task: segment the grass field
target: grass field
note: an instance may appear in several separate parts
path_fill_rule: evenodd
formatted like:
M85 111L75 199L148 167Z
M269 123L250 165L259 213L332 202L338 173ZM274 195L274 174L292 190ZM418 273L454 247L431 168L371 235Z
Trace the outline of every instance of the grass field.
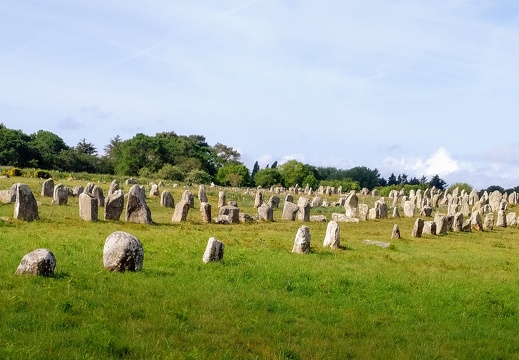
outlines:
M410 238L414 219L393 218L355 223L340 223L342 248L336 251L322 247L327 223L308 223L312 237L312 252L308 255L294 255L291 251L296 231L304 223L281 221L281 209L274 212L275 222L232 225L202 224L197 202L186 223L170 223L173 210L160 207L158 198L147 198L155 225L143 225L108 221L84 222L79 219L77 198L70 198L67 206L51 205L51 198L40 197L41 182L33 178L0 179L0 189L7 189L15 181L29 184L40 204L40 221L28 223L13 220L13 204L0 204L0 353L0 359L399 359L519 359L519 228L497 228L491 231ZM142 240L145 254L143 270L135 273L110 273L103 269L102 255L105 238L117 229L128 232ZM51 278L20 276L13 274L24 254L41 247L51 249L57 258L56 275ZM202 257L208 239L213 236L225 243L224 261L203 265ZM394 223L398 224L403 237L387 249L364 245L363 239L389 241ZM253 197L228 191L227 198L237 200L242 211L254 215ZM312 214L322 213L328 216L343 209L312 209ZM211 191L208 196L216 217L217 191ZM177 202L183 189L169 189ZM86 183L62 181L67 187ZM100 184L106 194L110 184Z

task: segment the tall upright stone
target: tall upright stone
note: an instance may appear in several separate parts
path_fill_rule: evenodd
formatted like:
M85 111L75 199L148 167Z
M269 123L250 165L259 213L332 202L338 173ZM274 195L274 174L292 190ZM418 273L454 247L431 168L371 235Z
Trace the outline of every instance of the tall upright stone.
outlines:
M486 214L484 220L483 225L483 229L486 230L493 230L494 226L494 213L491 212Z
M151 184L150 190L149 192L149 196L152 197L159 196L159 186L156 184Z
M479 211L473 211L471 215L470 224L471 226L471 230L476 231L482 231L483 229L483 223L481 217L481 215Z
M297 207L298 205L298 220L308 222L310 221L310 203L307 197L301 196L298 200Z
M182 202L182 200L188 204L190 208L194 208L194 197L192 193L188 190L186 190L182 193L181 200Z
M164 190L161 194L161 198L160 205L167 208L174 208L175 205L173 196L172 195L168 190Z
M89 221L98 221L98 203L97 199L86 193L81 193L78 198L79 206L79 215L82 220Z
M223 259L224 253L224 244L219 240L213 237L211 237L208 241L205 251L203 255L203 262L207 264L208 263L215 261L219 261Z
M458 232L463 231L464 220L464 216L462 212L458 212L454 214L453 220L452 231L454 232Z
M256 191L254 206L255 208L259 208L263 203L263 193L259 190Z
M199 185L198 196L200 203L208 203L208 200L206 190L204 185Z
M21 183L16 183L16 199L14 207L14 218L25 221L33 221L39 219L38 206L35 198L29 186L25 184Z
M54 190L52 204L62 206L62 205L66 205L68 201L68 189L62 184L57 184L54 188Z
M145 193L143 189L137 185L133 185L128 193L128 197L126 207L126 211L125 218L126 222L142 223L147 224L151 224L152 222L151 212L145 200Z
M172 222L182 222L187 220L188 213L190 208L190 204L183 198L176 204L173 216L172 217Z
M111 196L115 191L120 190L120 186L118 181L119 180L115 179L111 182L107 195L107 197ZM106 204L105 205L106 207Z
M420 218L417 218L415 221L414 226L412 232L412 237L420 238L422 235L424 224L424 220Z
M507 226L506 218L505 214L503 210L499 210L497 214L496 228L497 227L501 227L506 228Z
M282 214L282 220L284 220L295 221L299 208L297 205L291 202L285 202Z
M104 207L105 205L105 197L103 191L99 186L95 185L94 186L92 190L91 195L97 199L99 208L100 207Z
M310 230L308 226L302 225L298 230L295 237L292 253L305 254L310 253L311 237Z
M226 205L226 196L224 191L219 191L218 200L218 208L220 208Z
M115 190L109 195L105 199L105 205L104 220L110 220L119 221L123 211L124 207L124 192L120 189Z
M206 223L210 223L211 221L211 204L210 204L206 202L202 202L200 206L200 210L202 222Z
M279 208L280 200L279 196L275 195L272 195L269 200L268 203L269 206L273 209L277 209Z
M414 202L410 200L406 200L408 201L405 201L403 206L404 216L407 217L414 217L414 213L415 207Z
M445 235L447 234L448 224L448 220L446 214L436 213L434 217L434 221L436 224L436 231L437 235Z
M397 224L394 224L391 237L391 240L396 240L401 238L401 235L399 227Z
M323 247L329 247L333 249L338 249L340 246L340 228L337 222L333 220L332 220L328 223L327 227L325 237L323 241Z
M54 181L52 178L48 178L50 179L47 179L43 182L42 187L41 195L45 197L53 197L54 195Z

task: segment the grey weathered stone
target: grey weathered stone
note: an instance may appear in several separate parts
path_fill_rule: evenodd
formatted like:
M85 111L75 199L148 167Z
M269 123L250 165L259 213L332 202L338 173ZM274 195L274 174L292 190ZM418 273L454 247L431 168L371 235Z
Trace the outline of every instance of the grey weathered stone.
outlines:
M482 231L483 229L483 223L481 217L481 215L479 211L473 211L471 215L470 223L471 225L471 229L475 231Z
M56 260L54 254L50 250L46 249L36 249L23 257L15 273L19 275L29 274L32 275L44 276L49 277L54 275L54 271L56 264Z
M149 197L152 197L159 196L160 192L159 193L159 188L157 184L151 184L149 193Z
M203 263L207 263L215 261L219 261L223 259L224 253L224 244L220 241L214 237L210 237L208 241L205 251L203 255Z
M123 190L120 189L113 191L110 195L105 198L105 207L104 220L110 220L119 221L123 211L124 207L124 195Z
M219 191L218 202L218 208L225 206L226 202L226 197L225 192L221 191Z
M506 221L508 226L513 227L517 226L517 216L515 212L509 212L506 216Z
M327 219L325 215L311 215L310 218L310 222L323 222L327 221Z
M160 205L167 208L174 208L175 205L173 196L172 195L168 190L164 190L161 194L161 198Z
M396 205L393 209L392 217L395 218L399 218L400 216L400 214L397 206Z
M405 201L403 206L404 216L407 217L414 217L414 213L415 207L414 202L410 200L406 200L408 201Z
M423 227L422 234L436 235L436 223L433 221L424 221L424 225Z
M452 231L455 232L463 231L464 217L463 213L462 212L458 212L454 214L453 219Z
M311 238L310 230L308 226L302 225L298 230L295 237L294 244L292 249L292 253L304 254L308 254L310 252Z
M144 251L141 241L133 235L122 231L116 231L108 236L105 242L103 252L103 258L104 268L110 271L116 272L133 271L138 271L142 269L144 256Z
M483 224L483 229L486 230L493 230L494 226L494 213L491 212L487 214L486 213Z
M263 194L259 189L256 193L255 197L254 206L255 208L259 208L263 203Z
M507 226L506 218L505 214L503 210L499 210L497 213L497 216L496 227L501 227L506 228Z
M89 221L98 221L98 203L97 199L86 193L80 194L78 199L79 205L79 215L82 220Z
M369 240L365 240L362 242L366 245L374 245L383 248L388 248L390 245L390 243L382 242L383 241Z
M293 195L291 194L287 194L285 197L285 202L289 202L292 203L294 202L293 197Z
M424 220L420 218L417 218L415 221L414 226L412 232L412 237L420 238L422 235L424 224Z
M239 208L234 206L228 205L226 206L220 207L218 216L220 217L220 216L224 215L228 217L228 222L231 224L235 224L240 222L239 217Z
M128 193L128 197L127 201L126 208L125 220L128 222L150 224L152 223L151 211L146 203L145 198L145 194L143 189L137 185L133 185Z
M111 182L107 195L107 197L111 196L115 191L120 190L120 186L118 181L119 180L115 179Z
M420 212L420 216L429 217L431 217L432 211L433 210L432 207L426 205L422 207Z
M254 220L249 214L245 213L239 212L239 219L240 223L248 223L253 221Z
M272 208L270 208L270 206L266 204L263 204L258 207L258 216L260 220L269 221L274 221L273 212Z
M76 186L72 189L72 196L76 196L76 197L80 195L80 194L84 192L84 187L80 185Z
M125 183L127 185L136 185L137 183L137 182L134 178L130 178L126 180Z
M286 220L295 221L299 208L297 205L291 202L285 202L282 214L282 220Z
M53 197L54 195L54 181L52 178L48 178L50 179L47 179L43 182L42 187L41 195L45 197Z
M14 209L14 218L25 221L33 221L39 219L38 206L35 198L31 190L28 185L21 183L17 183L15 193L16 193L16 197Z
M98 207L104 207L105 205L105 197L103 193L103 191L99 186L92 184L94 186L88 186L88 184L87 183L87 188L85 188L85 193L89 194L98 200ZM143 198L145 197L144 195Z
M237 201L231 200L232 201L228 201L227 206L239 207L238 206L238 205Z
M401 235L399 227L396 223L393 227L391 238L391 240L396 240L401 238Z
M323 247L329 247L333 249L338 249L340 246L340 228L337 222L333 220L328 223L325 236L323 243Z
M188 190L186 190L182 193L181 200L185 201L188 204L190 208L194 208L194 197L192 193Z
M182 199L176 204L172 218L172 222L179 222L186 221L190 207L190 204L185 200L187 199Z
M348 222L357 223L361 221L357 218L354 218L350 217L345 214L339 213L332 213L332 220L336 221L337 222Z
M279 208L280 200L279 196L275 195L271 196L268 202L269 206L273 209L277 209Z
M16 200L16 188L17 184L13 184L8 190L4 190L0 191L0 203L8 204L10 203L14 203Z
M298 200L297 206L299 208L297 213L298 219L298 220L308 222L310 221L310 203L307 197L301 196Z
M323 198L319 196L314 196L311 201L310 204L311 208L313 208L317 207L322 206L323 200Z
M199 185L198 194L198 198L201 204L202 203L208 203L207 193L204 185Z
M436 234L439 235L445 235L447 232L448 226L446 214L436 213L434 217L434 220L436 224Z
M66 205L68 201L68 189L62 184L57 184L54 188L54 190L52 204L61 206L62 205Z
M200 210L202 222L206 223L210 223L211 221L211 204L210 204L206 202L202 202L200 206Z

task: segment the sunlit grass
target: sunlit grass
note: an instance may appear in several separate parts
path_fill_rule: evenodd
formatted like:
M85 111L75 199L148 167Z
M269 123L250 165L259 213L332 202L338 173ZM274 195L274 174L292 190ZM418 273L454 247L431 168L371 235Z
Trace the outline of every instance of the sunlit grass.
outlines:
M12 220L13 204L0 206L0 283L0 358L104 359L119 358L150 359L351 359L355 358L462 359L519 358L519 341L517 337L519 285L517 227L477 233L450 233L446 236L425 236L419 239L410 238L414 219L400 218L341 224L341 250L322 248L327 223L308 223L312 236L312 252L308 255L291 254L295 234L302 222L281 222L281 209L275 211L275 222L232 225L203 224L197 207L191 210L186 223L170 223L173 210L160 207L158 198L147 198L155 225L146 225L101 221L92 223L79 220L77 199L71 198L67 206L50 205L51 199L39 197L40 185L33 179L0 179L0 189L6 189L15 181L27 182L40 202L40 221L29 223ZM103 269L102 252L106 236L117 230L127 231L142 240L145 253L143 271L134 273L109 273ZM13 275L24 254L40 247L50 248L57 258L56 277L46 278ZM207 241L212 235L225 243L224 261L203 265L202 257ZM365 239L389 242L394 223L399 225L403 237L387 249L362 244ZM254 215L253 198L241 192L228 194L228 200L236 200L244 212ZM210 191L209 199L216 216L217 191ZM183 189L168 188L177 202ZM320 209L329 218L337 209ZM106 193L109 184L100 184Z

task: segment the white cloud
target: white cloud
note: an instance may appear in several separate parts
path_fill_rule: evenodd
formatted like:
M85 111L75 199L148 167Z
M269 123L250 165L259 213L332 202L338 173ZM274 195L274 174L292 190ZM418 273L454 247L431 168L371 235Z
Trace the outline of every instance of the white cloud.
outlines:
M282 156L280 161L279 162L280 165L287 162L291 160L296 160L300 162L304 162L305 161L305 157L303 154L299 153L291 153L293 154L289 154Z
M403 157L399 159L392 157L387 157L383 160L384 168L390 169L390 171L401 171L405 173L410 172L412 176L420 176L424 175L429 176L433 176L437 174L441 177L460 171L463 168L459 161L453 158L446 148L440 147L425 160L419 157Z

